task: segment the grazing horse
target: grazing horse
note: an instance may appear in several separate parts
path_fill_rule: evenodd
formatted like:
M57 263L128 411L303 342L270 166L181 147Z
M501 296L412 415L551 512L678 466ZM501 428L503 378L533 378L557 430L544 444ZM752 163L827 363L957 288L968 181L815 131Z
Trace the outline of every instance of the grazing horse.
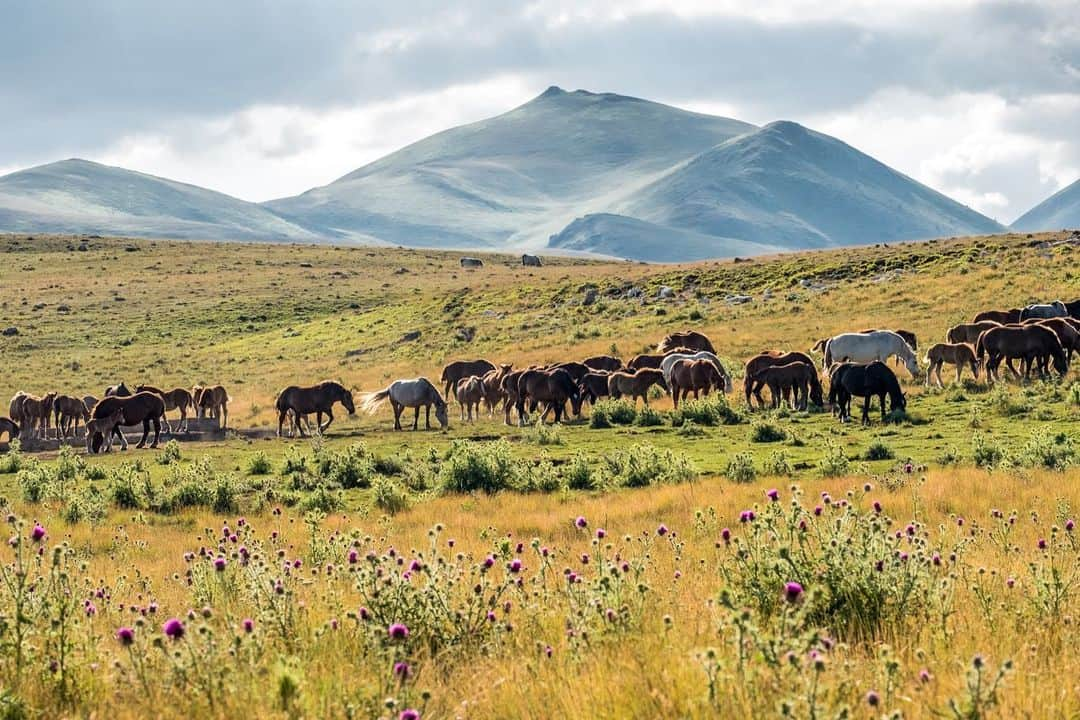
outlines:
M973 319L972 323L977 323L985 321L993 321L1003 325L1016 323L1020 322L1022 310L1018 308L1013 308L1008 310L989 310L978 313Z
M186 431L188 423L188 408L195 409L194 400L191 393L187 389L178 387L171 390L165 391L150 385L141 384L136 386L135 392L153 392L161 395L165 403L166 412L172 410L180 410L180 422L177 427L177 431ZM163 416L166 432L171 434L173 430L167 418Z
M1070 364L1074 351L1080 351L1080 330L1071 322L1071 318L1058 317L1054 318L1025 320L1023 324L1038 324L1049 328L1055 332L1067 354L1067 358Z
M610 374L609 372L600 370L594 370L583 377L578 383L583 399L595 405L599 398L609 396L608 381Z
M292 413L291 426L295 425L301 437L305 437L304 429L300 418L312 413L316 413L316 426L319 433L324 433L334 419L332 409L334 404L340 402L350 415L356 413L352 393L339 382L327 380L310 387L288 386L279 393L275 401L275 406L279 415L278 437L282 437L282 427L287 416ZM327 416L326 424L321 423L324 412Z
M440 379L444 386L443 397L448 400L452 391L456 391L456 384L461 379L475 375L482 377L487 373L496 369L495 364L483 359L468 361L455 361L448 364L444 367Z
M565 369L557 367L550 369L532 369L524 371L518 379L518 385L516 405L519 416L519 424L524 424L527 420L525 401L529 402L528 412L534 412L540 402L546 403L546 407L540 418L541 425L549 411L554 413L554 423L561 423L566 402L570 401L573 413L576 417L581 412L582 396L571 374Z
M692 390L695 399L699 398L702 391L707 396L713 387L723 391L724 379L713 363L706 359L696 359L685 358L675 362L670 369L668 380L673 400L674 406L677 410L680 399L685 400Z
M498 368L491 370L484 374L481 378L483 398L488 410L489 417L492 417L498 404L506 400L506 395L502 387L503 378L512 371L512 364L502 364Z
M936 374L936 383L939 388L943 387L941 371L944 363L955 365L956 377L956 383L960 382L963 369L965 365L970 365L974 379L978 379L978 364L973 346L966 343L939 343L934 345L928 350L924 360L928 365L926 381L928 387L931 383L931 376Z
M128 396L108 396L97 403L91 411L91 420L103 420L113 415L118 409L122 410L122 421L113 427L112 434L120 439L122 449L127 450L128 444L119 426L133 426L141 423L143 427L143 435L136 447L141 448L145 446L151 424L154 428L154 438L150 448L157 448L160 435L160 419L164 414L164 401L159 394L143 392ZM97 453L105 439L103 432L88 432L91 451Z
M979 336L984 332L992 328L1001 326L1001 322L985 320L973 323L965 323L959 324L949 329L946 334L946 341L951 344L966 343L974 346L977 342Z
M627 369L632 371L646 368L659 369L662 361L666 355L660 354L640 354L631 358L626 365Z
M1068 362L1064 350L1056 333L1049 328L1038 324L1020 326L1016 325L993 328L985 332L979 337L976 347L976 356L981 364L986 357L985 363L988 379L992 382L997 381L997 371L1003 359L1021 359L1025 369L1025 378L1029 378L1032 365L1036 364L1042 374L1047 374L1049 361L1052 357L1055 369L1063 378L1068 371Z
M828 368L836 362L845 360L855 363L869 363L875 361L884 361L893 356L898 357L905 365L912 377L917 377L919 370L916 357L911 347L902 337L891 331L876 331L868 333L846 333L835 336L826 343L823 368Z
M1020 323L1027 319L1038 318L1050 318L1065 317L1069 316L1069 310L1063 302L1059 301L1054 301L1050 303L1029 305L1022 309L1019 318Z
M799 360L794 360L784 364L774 364L763 368L754 375L754 382L769 387L771 395L771 407L779 408L782 400L786 400L792 409L803 410L807 409L810 398L812 384L818 380L814 364Z
M655 384L661 386L666 392L669 386L664 371L646 368L631 373L620 371L610 373L608 377L608 391L611 397L616 399L628 394L635 405L639 396L648 407L648 389Z
M132 395L132 393L127 387L124 382L120 382L119 384L107 387L104 392L105 397L110 397L114 396L121 397L127 397Z
M360 405L361 409L368 414L374 413L380 403L388 399L394 412L394 430L403 430L399 419L405 407L415 408L414 420L412 430L417 431L420 408L425 408L425 428L431 430L430 420L431 406L435 407L436 418L444 431L448 428L447 404L435 386L426 377L404 380L397 380L383 390L362 395Z
M785 352L775 351L768 351L759 354L747 361L744 370L744 389L747 405L753 409L752 396L757 398L760 407L764 409L765 403L760 391L766 384L757 378L758 373L767 368L777 365L785 365L796 361L808 363L814 367L814 360L808 355L798 351ZM809 401L819 407L824 407L823 387L816 373L809 381Z
M25 392L20 390L15 393L10 402L9 409L9 416L17 426L25 425L25 421L23 417L23 405L27 396Z
M72 438L77 435L80 418L85 424L90 418L89 410L84 401L76 397L65 395L58 395L55 399L53 405L54 420L58 438L67 438L70 430Z
M694 360L706 360L715 366L718 372L723 379L723 384L718 388L723 392L729 392L733 386L730 376L717 356L712 351L699 351L692 353L670 353L661 361L660 368L664 375L665 382L669 383L671 369L677 361L689 359Z
M694 331L688 331L668 334L657 346L657 352L662 354L670 352L679 348L685 348L697 351L707 351L715 354L716 351L709 338L704 334Z
M9 438L9 442L17 439L20 433L20 428L14 421L6 417L0 417L0 436L2 436L4 432L7 432Z
M886 417L885 398L888 394L890 401L890 411L906 410L906 400L895 374L887 365L878 360L867 364L859 364L847 362L836 365L831 372L830 399L835 398L842 423L851 418L850 404L853 396L863 397L862 425L869 424L869 411L872 397L878 396L881 407L881 417L884 422Z
M619 358L608 355L598 355L586 359L581 363L593 371L601 370L602 371L612 372L621 370L625 367L623 363Z
M114 431L124 420L124 410L118 406L112 413L99 419L91 419L86 421L86 446L88 454L102 450L106 452L111 452ZM95 437L100 437L104 440L95 451L94 447Z
M210 417L219 422L221 429L227 428L228 404L231 399L223 385L205 386L193 386L192 393L193 402L198 418Z
M21 420L24 431L29 429L29 437L34 438L40 432L42 438L47 439L54 403L57 393L50 392L41 397L30 395L24 395L21 406Z
M466 421L466 410L468 422L474 422L474 417L473 411L475 407L476 416L479 416L480 403L484 399L483 380L475 375L458 381L456 396L460 409L460 416L462 421Z
M1074 301L1065 303L1068 312L1070 317L1080 320L1080 300L1074 300Z

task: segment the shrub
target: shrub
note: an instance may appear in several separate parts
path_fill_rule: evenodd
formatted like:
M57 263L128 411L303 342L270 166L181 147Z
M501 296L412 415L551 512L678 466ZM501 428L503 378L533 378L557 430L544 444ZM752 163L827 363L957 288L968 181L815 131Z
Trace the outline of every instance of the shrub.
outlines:
M156 463L163 465L169 465L181 461L182 457L179 441L171 438L163 447L156 457Z
M1075 456L1075 451L1071 438L1062 432L1053 437L1044 432L1035 432L1012 460L1019 464L1030 467L1041 467L1054 470L1063 470L1073 463Z
M763 464L763 473L770 476L792 476L794 471L785 451L778 450L771 453Z
M1016 397L1007 390L1004 384L998 383L990 393L986 402L997 414L1007 418L1025 414L1031 411L1032 407L1029 401Z
M13 474L18 472L22 466L23 460L20 447L20 443L18 439L14 437L9 444L9 449L7 453L0 458L0 474Z
M740 452L731 457L725 470L725 475L728 479L738 483L748 483L753 481L757 476L757 472L753 460L753 456L748 452Z
M771 423L764 421L757 421L752 425L751 438L753 442L763 443L778 442L783 440L787 437L787 433L781 428Z
M320 512L326 514L338 510L343 506L343 502L340 493L334 492L323 486L319 486L299 503L299 507L304 513L313 512Z
M850 466L850 461L842 447L836 443L831 441L827 441L825 452L821 459L819 460L818 467L824 477L836 477L848 474Z
M407 509L410 501L408 493L404 487L396 480L383 476L377 476L372 483L373 499L375 506L392 515L399 513Z
M672 425L678 427L688 420L705 426L732 425L738 424L744 421L743 415L737 410L731 407L727 400L726 396L721 393L714 393L706 397L698 399L684 401L677 410L672 413Z
M671 451L660 451L648 444L636 444L625 450L619 450L604 456L603 461L607 477L616 485L624 487L644 487L655 484L684 482L690 480L696 475L691 463L685 456Z
M586 455L581 452L577 452L564 467L563 474L569 488L576 490L596 490L599 486L599 480Z
M638 415L634 404L625 398L615 399L606 398L598 400L593 408L590 419L590 426L594 428L606 428L616 425L632 425Z
M682 437L691 438L697 438L706 436L707 434L706 430L699 426L691 420L685 420L681 426L677 430L677 434Z
M237 483L235 478L230 472L215 477L211 506L214 512L221 514L237 512L239 508Z
M489 493L518 488L521 483L522 469L519 461L512 456L510 445L505 439L492 443L478 443L456 440L451 443L448 456L440 469L440 483L444 492L469 493L479 491Z
M108 493L112 504L121 509L133 510L145 507L148 499L148 495L152 495L149 482L149 476L132 463L125 463L108 474L110 479Z
M562 490L566 487L566 481L555 469L549 460L545 458L533 466L523 468L521 489L528 492L552 493Z
M393 455L375 457L373 465L375 472L383 475L392 476L402 475L405 471L405 463L399 456Z
M894 452L887 444L879 439L872 442L865 453L864 458L869 461L889 460L895 457Z
M1069 393L1069 397L1071 404L1080 407L1080 381L1074 383L1070 386Z
M258 476L267 475L273 473L273 465L266 453L260 450L249 457L246 468L247 475Z
M524 436L528 442L542 446L559 445L563 445L563 440L559 429L556 425L548 426L539 423L525 431Z
M976 432L972 439L972 459L976 466L991 468L999 464L1004 458L1004 452L998 447L987 440L983 434Z
M374 459L362 443L356 443L341 451L334 453L318 452L323 477L330 482L345 489L370 487L372 479L375 474Z
M635 421L636 425L642 427L652 427L659 426L664 424L664 417L660 412L648 406L644 406L637 414Z
M96 524L104 520L107 515L107 506L104 498L94 485L86 485L69 498L62 508L60 514L63 519L70 524L74 524L84 521Z

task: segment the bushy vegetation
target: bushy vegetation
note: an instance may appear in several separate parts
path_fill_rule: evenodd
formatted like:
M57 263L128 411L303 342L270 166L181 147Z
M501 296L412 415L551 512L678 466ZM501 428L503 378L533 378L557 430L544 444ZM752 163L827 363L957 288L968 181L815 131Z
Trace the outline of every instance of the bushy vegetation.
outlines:
M742 423L745 419L742 413L731 406L726 396L717 392L705 397L683 401L678 408L671 413L672 425L679 428L685 421L692 421L699 425L705 426L734 425Z

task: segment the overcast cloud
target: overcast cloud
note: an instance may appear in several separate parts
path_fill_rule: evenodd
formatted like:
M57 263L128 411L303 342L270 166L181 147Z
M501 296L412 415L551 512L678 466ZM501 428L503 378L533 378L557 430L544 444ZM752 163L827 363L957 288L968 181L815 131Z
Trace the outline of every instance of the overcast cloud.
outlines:
M1080 175L1080 20L1076 1L1011 2L835 0L831 2L699 0L540 0L518 3L501 0L380 2L255 0L166 4L127 0L93 2L0 0L0 173L75 155L186 181L252 200L285 196L326 183L411 141L448 127L499 113L538 95L548 85L623 93L756 122L790 118L838 137L932 187L1006 223Z

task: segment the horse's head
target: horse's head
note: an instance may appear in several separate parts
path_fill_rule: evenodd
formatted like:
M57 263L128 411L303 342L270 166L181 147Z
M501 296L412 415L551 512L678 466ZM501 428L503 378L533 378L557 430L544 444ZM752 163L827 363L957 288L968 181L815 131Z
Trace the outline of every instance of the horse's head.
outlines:
M448 429L448 414L447 410L448 406L445 402L441 402L436 405L435 413L437 421L439 422L442 430L444 431Z
M352 392L342 387L341 402L351 416L355 414L355 406Z
M816 379L811 381L809 394L811 403L819 407L824 407L823 389L820 383Z
M919 369L916 357L912 354L905 358L904 360L906 368L913 378L917 378L919 373Z
M1068 362L1065 353L1060 351L1053 354L1053 361L1054 369L1063 377L1068 373Z
M569 397L571 404L572 411L575 416L580 416L584 397L583 393L577 387L572 385L572 390Z

